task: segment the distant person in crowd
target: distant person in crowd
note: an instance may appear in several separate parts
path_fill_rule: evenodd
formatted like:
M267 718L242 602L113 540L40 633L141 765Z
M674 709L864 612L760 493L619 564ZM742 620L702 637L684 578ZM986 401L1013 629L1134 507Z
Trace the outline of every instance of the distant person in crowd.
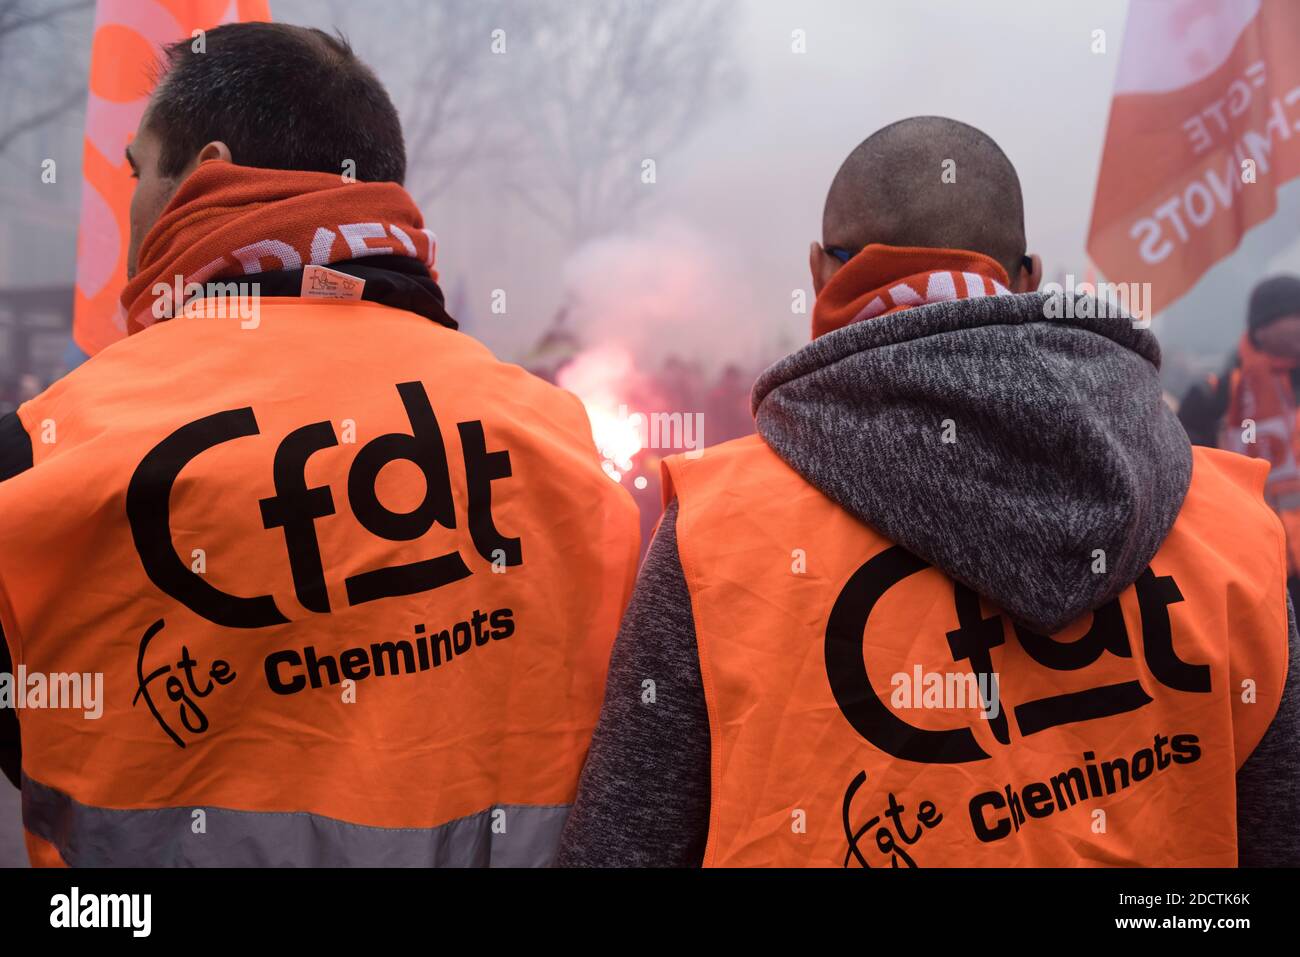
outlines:
M1267 461L1271 465L1264 496L1283 522L1288 540L1287 560L1293 595L1300 570L1300 424L1297 397L1300 393L1300 277L1279 275L1260 282L1250 296L1246 329L1224 372L1192 387L1180 405L1179 416L1194 443L1222 448Z
M186 39L169 48L165 70L127 154L137 181L121 319L130 333L0 421L0 671L77 677L76 705L0 711L0 765L20 789L30 859L40 865L546 865L552 861L599 710L610 649L633 580L638 543L636 507L603 473L582 404L458 332L435 276L433 237L403 185L407 160L399 118L383 86L340 37L286 24L240 23L208 30L202 54ZM191 827L194 808L206 809L206 828Z
M1038 293L1040 259L1027 255L1021 190L1014 166L986 133L947 118L916 117L882 128L853 150L831 183L820 242L812 244L813 342L763 372L752 392L758 434L665 461L666 507L616 642L605 703L560 853L561 865L760 866L1220 866L1300 863L1300 701L1281 527L1262 498L1263 466L1237 454L1193 447L1161 394L1156 338L1116 311L1077 307L1064 319L1060 301Z

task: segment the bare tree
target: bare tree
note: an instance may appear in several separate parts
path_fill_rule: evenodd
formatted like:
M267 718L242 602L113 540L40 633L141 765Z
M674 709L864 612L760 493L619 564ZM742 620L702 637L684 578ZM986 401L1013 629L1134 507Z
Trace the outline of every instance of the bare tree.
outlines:
M408 155L408 187L419 204L428 204L469 171L483 173L487 165L507 155L516 133L500 116L509 112L501 107L514 92L508 71L492 51L493 31L522 16L532 17L527 6L495 0L391 0L383 6L384 19L376 19L371 8L346 0L332 0L328 7L330 24L342 32L365 61L371 64L389 89L402 120Z
M535 15L524 38L523 79L518 95L511 98L523 143L506 186L546 222L575 244L620 226L653 192L642 179L644 161L659 164L694 132L704 117L738 84L731 46L735 13L732 0L605 0L599 3L574 3L569 0L541 0L532 6Z
M389 0L378 8L348 0L278 0L277 16L340 30L387 85L402 118L408 153L408 187L420 205L427 207L465 176L512 195L569 243L577 244L624 224L655 191L642 182L642 162L663 163L739 83L733 47L735 0Z
M43 127L84 103L86 94L82 72L74 69L57 73L48 69L48 64L61 63L67 66L67 58L58 52L66 45L67 36L63 32L72 17L93 7L93 0L73 0L39 3L28 0L0 0L0 85L7 91L20 91L27 95L10 98L11 113L0 127L0 153L4 152L21 135ZM14 108L15 100L25 102L25 108Z
M403 91L401 108L417 198L426 203L443 193L452 183L471 170L484 174L508 155L516 134L506 124L493 121L514 92L507 72L492 48L494 30L501 29L500 1L458 0L440 5L435 23L425 36L412 35L400 49L401 66L409 80Z
M367 7L343 0L332 0L327 18L379 72L399 108L407 140L410 189L426 205L466 174L485 178L512 194L562 237L575 244L621 225L654 192L641 181L643 161L662 162L736 84L738 74L732 50L734 0L422 0L399 0L385 5L381 21ZM319 7L312 7L313 19L321 23Z

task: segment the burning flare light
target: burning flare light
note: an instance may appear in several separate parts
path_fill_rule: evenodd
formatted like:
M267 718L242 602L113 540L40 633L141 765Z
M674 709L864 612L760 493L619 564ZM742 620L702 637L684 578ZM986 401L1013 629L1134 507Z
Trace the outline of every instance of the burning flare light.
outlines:
M633 468L633 458L643 447L639 413L628 414L626 402L619 399L619 389L636 377L631 355L619 346L606 344L583 351L557 372L557 384L576 394L586 408L595 444L602 458L602 467L616 483Z

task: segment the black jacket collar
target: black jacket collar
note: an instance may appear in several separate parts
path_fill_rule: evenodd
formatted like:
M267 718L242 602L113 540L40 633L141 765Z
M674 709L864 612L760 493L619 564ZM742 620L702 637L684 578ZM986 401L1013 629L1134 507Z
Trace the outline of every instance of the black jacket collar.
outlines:
M446 313L443 293L422 262L409 256L381 255L330 263L327 268L362 279L365 283L361 299L416 313L451 329L458 329L458 322ZM303 269L259 273L250 280L258 283L260 295L270 297L297 297L301 292Z

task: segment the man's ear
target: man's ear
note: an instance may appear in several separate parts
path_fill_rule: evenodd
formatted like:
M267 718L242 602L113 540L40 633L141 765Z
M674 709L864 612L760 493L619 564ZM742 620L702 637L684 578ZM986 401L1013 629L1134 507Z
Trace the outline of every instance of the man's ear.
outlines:
M819 243L814 241L810 247L810 256L809 263L815 295L819 295L822 289L844 264L839 260L827 253Z
M1042 280L1042 264L1041 257L1035 253L1026 257L1031 265L1027 269L1023 262L1016 274L1012 279L1011 291L1015 293L1023 293L1034 292L1038 290Z
M228 145L221 141L213 141L208 143L201 149L194 162L194 168L206 161L215 159L227 162L232 162L232 155Z

